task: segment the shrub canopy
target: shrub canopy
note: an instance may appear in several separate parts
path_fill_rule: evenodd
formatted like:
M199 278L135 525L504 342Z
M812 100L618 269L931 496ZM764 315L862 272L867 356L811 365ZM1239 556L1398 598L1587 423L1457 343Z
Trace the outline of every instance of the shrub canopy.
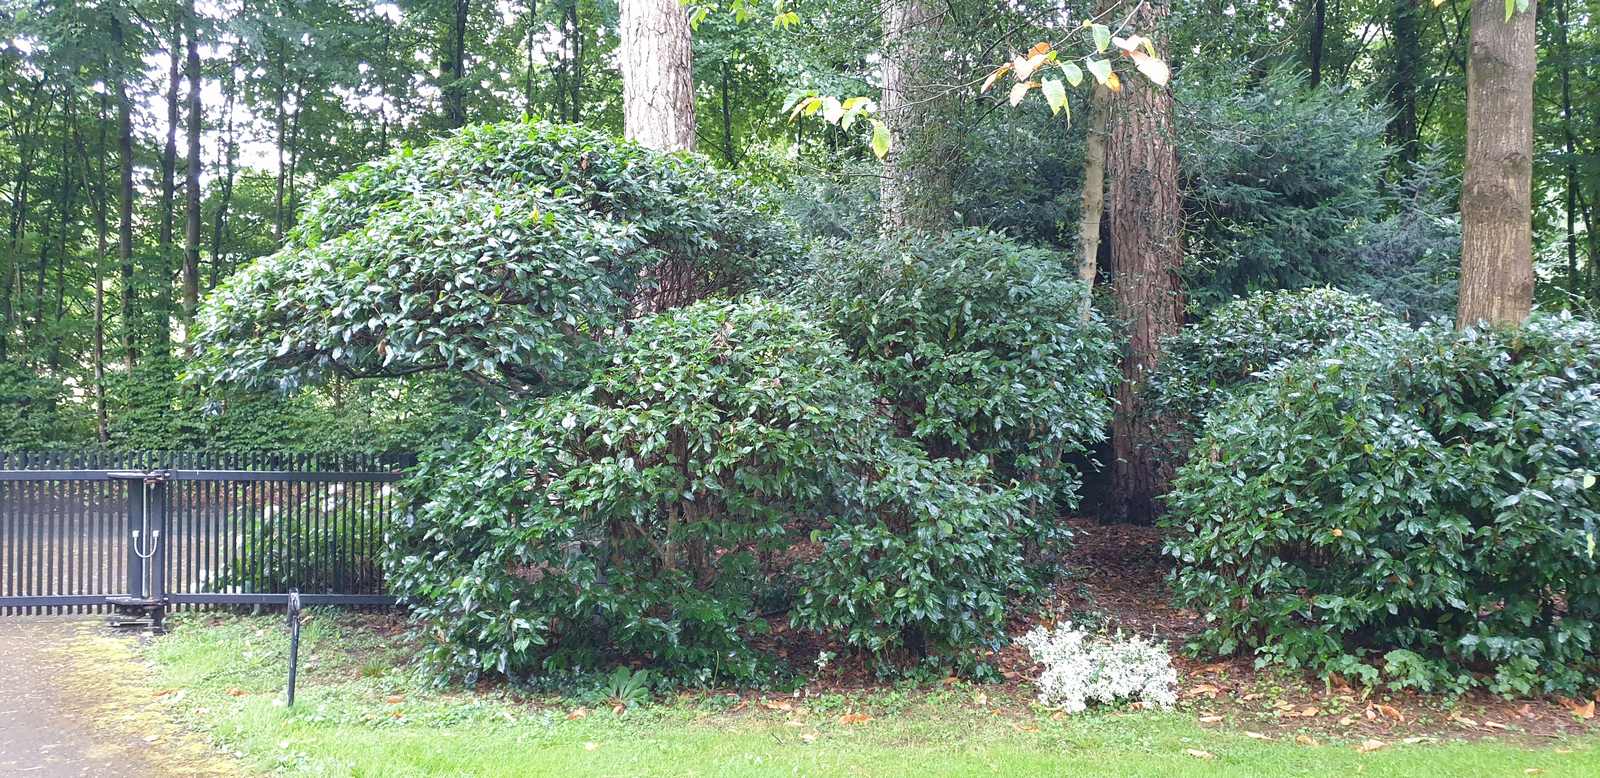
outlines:
M1001 480L1029 486L1032 495L1076 504L1078 476L1064 460L1103 439L1110 414L1116 350L1110 329L1096 313L1080 320L1078 312L1087 290L1065 270L1066 260L1060 253L1026 248L996 233L968 230L945 235L893 237L862 242L824 241L814 245L798 298L836 332L887 400L898 432L916 440L933 458L987 456Z
M583 372L597 339L636 309L678 304L713 290L738 287L761 258L786 244L770 208L753 188L692 156L661 154L590 130L539 123L510 123L469 127L440 142L367 163L314 194L284 248L237 273L209 297L197 322L198 375L246 383L302 380L330 372L351 376L396 375L444 367L516 386L535 386Z
M1455 332L1444 326L1385 330L1283 368L1259 387L1212 413L1169 498L1170 554L1179 561L1172 581L1181 604L1201 611L1211 625L1199 646L1374 680L1382 673L1396 685L1457 688L1484 685L1502 693L1574 689L1597 676L1595 622L1600 613L1600 578L1595 546L1600 507L1600 328L1593 323L1536 314L1523 329Z
M1166 341L1161 362L1148 383L1142 410L1159 418L1158 425L1171 433L1169 456L1181 461L1206 412L1223 404L1258 381L1267 370L1315 353L1332 342L1399 324L1381 305L1371 299L1329 288L1308 289L1252 293L1217 307Z
M393 589L449 642L438 645L436 660L466 674L488 671L516 675L597 664L617 657L644 656L674 671L748 677L755 669L744 633L757 628L754 599L761 586L758 558L788 544L786 522L804 519L803 508L827 502L831 485L862 460L873 438L873 396L833 339L793 308L755 300L702 303L642 319L584 391L529 402L467 448L424 462L410 488L418 501L412 522L399 539Z

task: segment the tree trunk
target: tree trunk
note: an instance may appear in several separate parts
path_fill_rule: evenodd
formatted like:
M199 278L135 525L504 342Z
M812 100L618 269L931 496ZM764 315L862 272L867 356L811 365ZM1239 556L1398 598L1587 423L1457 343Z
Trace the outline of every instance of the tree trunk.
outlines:
M9 337L17 323L16 311L18 306L25 306L25 301L20 298L23 293L22 266L22 248L29 212L29 198L34 150L32 121L30 116L19 121L16 144L18 157L18 170L13 188L8 233L8 245L4 257L6 264L0 268L0 318L4 319L0 327L0 362L9 359ZM36 88L32 106L37 107L40 89Z
M1392 65L1389 88L1390 109L1393 113L1387 129L1390 143L1396 150L1395 161L1401 171L1408 175L1417 160L1419 135L1417 90L1422 52L1420 36L1421 26L1419 0L1392 0L1390 24Z
M721 131L722 129L721 147L726 164L731 168L737 166L737 158L735 152L732 125L731 89L731 68L729 60L725 59L720 65Z
M1309 25L1308 48L1307 54L1309 75L1309 84L1313 89L1320 85L1323 77L1327 10L1326 0L1310 0L1311 4Z
M1560 0L1556 7L1556 33L1559 56L1563 143L1564 147L1565 243L1567 266L1568 307L1580 300L1583 294L1582 279L1578 269L1578 251L1576 225L1578 206L1578 181L1576 141L1573 129L1573 105L1571 84L1572 54L1568 33L1569 9L1570 0Z
M1079 320L1088 320L1092 309L1092 294L1098 270L1097 264L1100 247L1101 223L1105 200L1106 135L1110 110L1108 90L1096 84L1091 91L1089 124L1086 132L1084 167L1078 235L1079 260L1077 274L1087 291L1079 307Z
M228 213L230 209L236 171L237 144L234 126L235 72L230 67L224 103L225 138L221 163L224 170L213 226L212 245L212 258L209 275L209 288L215 288L223 273L225 239L227 235Z
M1123 378L1116 392L1118 404L1112 425L1113 471L1115 501L1112 508L1128 521L1150 521L1159 511L1158 498L1173 464L1153 458L1151 421L1141 416L1140 397L1146 378L1158 365L1164 339L1180 330L1186 306L1180 274L1183 257L1182 223L1171 93L1140 78L1129 78L1110 101L1112 108L1108 138L1109 208L1113 289L1120 317L1126 327L1127 344L1122 363ZM1135 12L1130 27L1142 31L1158 31L1170 8L1165 2L1148 2Z
M137 361L135 306L136 292L133 253L133 213L134 207L132 117L131 101L127 93L127 73L122 59L126 56L124 34L120 20L115 14L109 14L114 48L113 55L117 108L120 190L118 240L118 252L120 267L121 320L125 368L131 372Z
M1533 88L1535 60L1535 1L1508 21L1504 19L1504 3L1497 0L1473 0L1468 78L1465 163L1461 202L1463 234L1457 327L1482 323L1519 325L1530 312L1533 292L1531 197L1533 134Z
M200 183L200 140L203 117L201 95L201 65L197 42L197 26L193 0L187 10L188 26L186 64L189 88L187 139L185 252L182 277L184 321L192 323L198 306L199 284L201 200Z
M466 42L466 29L468 24L470 7L469 0L454 0L454 14L443 70L445 80L442 91L446 126L452 129L462 127L466 119L465 102L466 84L465 80Z
M938 75L940 36L944 29L946 6L925 0L883 0L881 12L883 27L883 86L879 112L890 133L891 149L884 161L880 191L880 206L885 227L890 230L912 229L938 231L948 229L952 210L950 168L947 140L940 137L941 112L950 99L948 87L934 83Z
M624 130L626 138L650 148L665 151L692 150L696 144L696 123L694 97L692 44L686 9L676 0L620 0L620 43L618 54L621 61L623 86Z
M109 147L106 128L108 117L107 95L102 91L98 116L98 170L95 176L94 190L96 195L95 211L96 247L94 274L95 291L94 304L93 365L97 439L102 445L108 442L108 425L106 405L105 368L105 300L104 267L108 249L108 192L106 163Z
M161 181L160 185L161 209L160 217L158 265L154 274L157 282L157 350L164 354L170 352L173 297L174 245L177 147L176 140L180 117L181 51L183 47L182 13L174 8L173 38L170 45L166 135L160 162Z

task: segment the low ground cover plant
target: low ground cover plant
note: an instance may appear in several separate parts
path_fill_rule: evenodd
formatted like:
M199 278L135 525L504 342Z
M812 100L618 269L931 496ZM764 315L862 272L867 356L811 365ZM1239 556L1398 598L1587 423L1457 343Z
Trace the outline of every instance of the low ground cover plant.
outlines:
M1039 704L1073 713L1083 712L1091 704L1141 703L1149 707L1168 708L1177 702L1177 674L1165 646L1158 641L1121 633L1093 634L1067 623L1053 629L1038 626L1018 640L1044 669L1037 682Z
M1167 551L1178 563L1171 582L1181 605L1200 611L1211 625L1195 647L1227 654L1247 651L1262 660L1403 687L1456 690L1481 686L1505 694L1578 690L1597 678L1596 621L1600 613L1600 567L1595 548L1600 517L1600 326L1563 316L1537 314L1522 328L1455 331L1444 325L1376 332L1279 370L1256 389L1214 411L1174 484L1166 526L1173 532Z

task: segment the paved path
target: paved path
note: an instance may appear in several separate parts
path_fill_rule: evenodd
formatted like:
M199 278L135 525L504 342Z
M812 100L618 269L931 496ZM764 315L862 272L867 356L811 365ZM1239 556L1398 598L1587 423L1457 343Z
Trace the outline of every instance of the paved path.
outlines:
M104 630L102 617L79 616L31 617L6 616L0 619L0 775L22 778L47 778L89 776L140 778L162 774L152 769L143 747L142 735L110 732L96 725L92 712L105 701L84 689L80 669L70 650L74 644L93 639Z

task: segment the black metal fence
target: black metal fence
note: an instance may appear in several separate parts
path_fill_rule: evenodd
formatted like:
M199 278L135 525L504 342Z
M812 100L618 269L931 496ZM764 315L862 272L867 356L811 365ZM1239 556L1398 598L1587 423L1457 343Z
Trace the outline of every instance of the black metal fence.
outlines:
M88 452L0 452L0 614L105 611L131 607L154 609L156 619L166 609L230 605L282 605L290 590L298 590L305 604L388 605L379 557L384 534L396 506L393 482L415 461L411 455L318 455L92 451Z

